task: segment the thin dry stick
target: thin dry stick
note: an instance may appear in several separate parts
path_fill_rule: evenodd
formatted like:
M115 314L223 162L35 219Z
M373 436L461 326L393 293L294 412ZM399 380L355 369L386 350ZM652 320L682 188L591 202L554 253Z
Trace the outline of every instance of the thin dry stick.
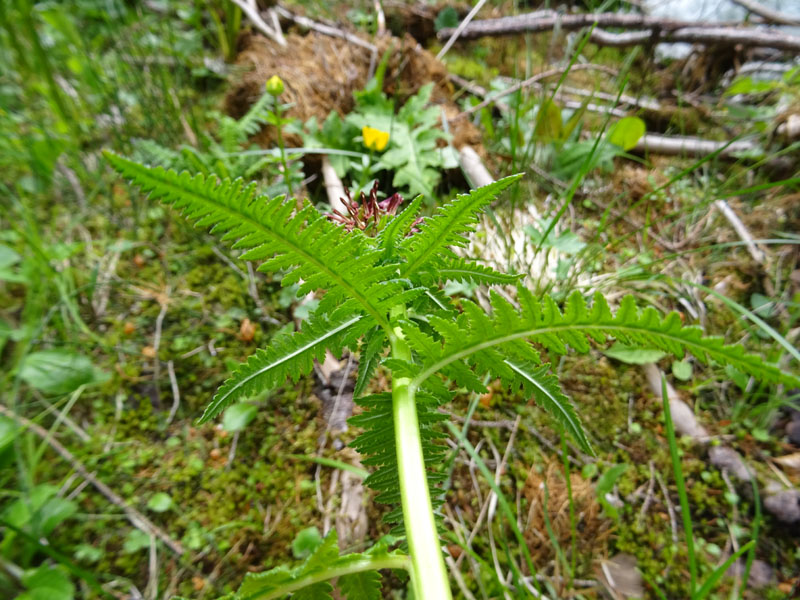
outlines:
M654 462L649 460L650 475L650 479L646 496L641 508L639 515L639 520L643 521L651 503L652 504L655 481L655 477Z
M158 565L157 550L155 537L151 534L149 544L148 577L148 582L144 594L147 600L155 600L158 596L158 572L159 574Z
M160 393L159 389L160 369L160 362L158 354L161 339L163 322L167 312L168 303L166 300L161 303L161 309L156 319L155 331L153 345L154 362L153 367L154 389L156 400L156 405L160 407Z
M168 425L173 421L180 404L180 393L174 369L174 363L171 359L167 364L168 373L170 380L173 398L173 403L169 414L166 423Z
M274 8L279 15L294 22L302 27L330 36L344 39L354 45L359 46L377 54L377 46L363 40L355 35L338 28L320 23L299 15L295 14L281 6Z
M499 99L516 92L526 87L531 86L540 81L547 78L563 74L568 67L551 69L537 74L512 86L511 87L483 100L482 102L457 115L448 121L453 122L459 119L464 118L478 111ZM604 65L586 64L580 64L576 65L572 65L569 71L594 70L605 72L614 75L618 75L617 71Z
M77 472L113 504L121 508L132 525L149 535L153 535L159 539L178 556L184 554L185 550L180 542L174 540L165 532L153 523L139 511L127 504L125 500L118 495L114 491L88 471L84 465L77 460L71 452L55 439L49 437L47 430L26 418L16 414L7 407L0 405L0 414L12 419L44 440Z
M742 221L738 217L725 200L719 199L714 202L716 207L731 224L736 232L745 244L750 255L760 264L764 264L766 257L764 252L757 247L754 239Z
M663 493L670 521L672 533L672 539L674 543L678 543L678 537L677 520L673 506L669 496L669 492L667 487L660 475L657 472L655 476Z
M246 2L243 0L229 0L240 8L259 31L281 46L285 47L286 43L285 39L279 27L274 27L277 23L277 19L273 19L274 26L270 27L259 14L255 2ZM275 11L270 10L271 15Z
M443 47L436 56L436 60L441 60L458 38L463 30L466 28L475 16L485 4L486 0L478 0L480 1L476 4L459 25L452 34Z
M796 17L777 11L771 9L753 0L731 0L733 3L743 7L750 12L764 19L768 22L785 25L800 25L800 18Z

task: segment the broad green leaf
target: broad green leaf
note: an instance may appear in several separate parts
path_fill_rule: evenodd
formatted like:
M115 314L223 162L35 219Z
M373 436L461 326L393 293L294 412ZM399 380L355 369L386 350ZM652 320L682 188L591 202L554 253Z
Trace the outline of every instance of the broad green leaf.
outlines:
M76 390L79 386L105 382L109 376L96 368L88 357L63 349L55 349L36 352L29 355L25 358L18 374L28 385L48 394L67 394Z
M302 559L309 556L319 547L322 542L322 537L317 527L313 526L302 530L296 536L292 543L292 551L295 558Z
M693 370L691 362L685 360L680 361L673 361L671 369L674 376L678 379L682 381L686 381L690 380L692 376Z
M646 132L646 126L643 120L638 117L625 117L621 119L610 128L607 137L608 141L626 151L635 147L638 142Z
M59 497L52 497L45 502L36 516L39 522L39 529L44 536L48 535L53 532L57 526L77 512L78 506L76 502Z
M765 93L774 90L779 84L775 81L755 81L752 77L747 76L738 78L725 90L724 95L728 96L742 94L756 94Z
M630 347L617 342L604 352L606 356L627 364L634 364L639 365L656 362L665 356L665 352L654 349Z
M17 600L73 600L75 593L75 588L69 577L60 568L43 565L35 569L27 571L22 575L21 580L27 591L17 597Z
M151 497L147 504L147 508L155 512L165 512L173 507L173 502L170 496L163 492L158 492Z
M133 529L127 535L123 544L123 552L130 554L135 553L150 546L150 536L144 532L138 529Z
M255 417L258 411L257 406L245 402L241 402L233 405L226 409L223 416L222 425L225 430L232 433L243 430Z

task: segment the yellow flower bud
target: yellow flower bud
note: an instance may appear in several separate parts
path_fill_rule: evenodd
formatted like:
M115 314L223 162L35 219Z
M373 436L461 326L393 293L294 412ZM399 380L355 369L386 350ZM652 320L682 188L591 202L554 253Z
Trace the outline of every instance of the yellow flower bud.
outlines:
M363 143L366 147L371 150L380 152L386 148L390 137L390 133L367 126L362 128Z
M277 75L273 75L266 83L266 91L272 96L276 97L283 93L284 89L284 84L281 78Z

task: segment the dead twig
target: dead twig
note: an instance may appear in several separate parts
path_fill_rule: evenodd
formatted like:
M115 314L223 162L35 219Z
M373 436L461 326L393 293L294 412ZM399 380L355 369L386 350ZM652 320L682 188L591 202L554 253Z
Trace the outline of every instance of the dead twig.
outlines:
M565 71L569 70L569 72L587 70L594 70L608 73L612 75L617 75L617 71L604 65L590 64L579 64L568 67L550 69L537 74L510 87L490 97L485 98L482 102L460 113L451 119L448 119L451 123L459 119L464 118L478 111L499 99L525 88L532 86L542 80L552 77L562 75Z
M795 17L772 9L759 3L754 0L730 0L734 3L744 8L750 12L762 18L767 22L784 25L792 25L796 26L800 25L800 18Z
M174 368L174 362L171 360L167 362L167 369L170 380L173 398L173 403L168 416L166 423L168 425L172 422L180 405L180 393Z
M268 13L273 23L271 26L266 23L259 13L256 5L255 0L229 0L239 7L252 23L256 29L275 42L279 45L285 47L287 43L283 35L276 17L274 9L270 9Z
M669 491L663 479L657 472L655 477L662 491L670 520L672 535L672 539L674 543L678 543L678 530L676 514L669 496Z
M181 543L171 538L168 534L153 523L144 515L131 506L108 486L89 472L83 464L79 462L71 452L55 439L51 438L45 429L26 418L15 413L7 407L0 405L0 414L10 418L47 442L53 450L69 463L71 467L90 483L110 502L122 510L132 525L147 534L159 538L172 551L178 555L184 554L185 550Z
M328 25L320 23L306 17L298 15L279 5L275 9L278 15L292 21L300 26L328 36L342 38L354 45L364 48L377 55L377 47L355 35L344 30Z
M486 0L480 0L472 9L453 32L445 44L436 56L436 60L441 60L475 16L485 4Z

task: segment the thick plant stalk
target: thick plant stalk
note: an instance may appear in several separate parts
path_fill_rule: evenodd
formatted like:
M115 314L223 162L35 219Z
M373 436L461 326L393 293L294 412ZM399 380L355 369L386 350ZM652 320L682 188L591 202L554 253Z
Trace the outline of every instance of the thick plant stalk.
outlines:
M448 600L452 598L433 512L427 481L414 391L410 387L410 378L397 376L392 383L393 414L403 517L413 569L412 575L415 597L419 600ZM398 326L392 340L392 358L411 361L411 351Z

